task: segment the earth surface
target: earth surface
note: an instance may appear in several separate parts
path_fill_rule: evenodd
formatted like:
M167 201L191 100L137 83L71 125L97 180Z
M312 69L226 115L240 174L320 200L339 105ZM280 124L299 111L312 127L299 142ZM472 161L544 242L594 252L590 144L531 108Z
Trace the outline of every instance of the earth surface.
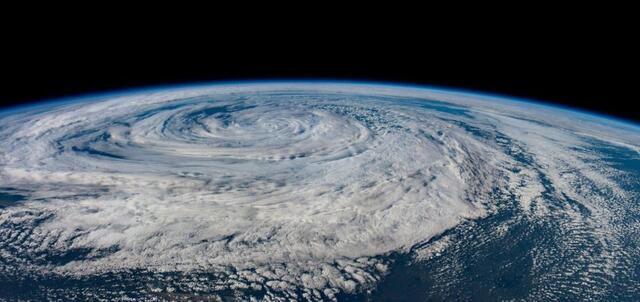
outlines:
M0 113L0 300L171 300L240 301L337 300L341 301L500 300L552 301L557 300L640 300L640 127L629 123L564 108L485 95L425 88L361 83L281 82L273 83L242 83L132 91L18 108Z

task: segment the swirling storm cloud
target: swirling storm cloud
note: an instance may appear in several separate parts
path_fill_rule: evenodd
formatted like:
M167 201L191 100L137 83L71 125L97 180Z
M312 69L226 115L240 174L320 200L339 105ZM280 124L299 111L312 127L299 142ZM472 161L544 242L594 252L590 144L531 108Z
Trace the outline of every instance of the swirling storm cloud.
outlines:
M591 296L633 298L639 294L632 285L640 281L638 240L640 215L638 177L640 131L633 125L547 106L455 92L394 86L323 83L262 83L144 91L24 109L0 117L0 274L5 285L24 286L8 279L49 280L94 280L91 286L72 286L47 293L59 297L72 294L116 297L114 284L95 280L110 278L128 281L137 293L131 297L175 299L189 294L224 298L270 300L286 299L332 300L351 295L367 295L400 271L398 255L408 256L408 266L443 265L439 277L424 291L439 297L466 282L471 265L461 260L464 254L482 250L487 242L527 242L513 258L530 277L520 293L501 293L506 297L535 299Z

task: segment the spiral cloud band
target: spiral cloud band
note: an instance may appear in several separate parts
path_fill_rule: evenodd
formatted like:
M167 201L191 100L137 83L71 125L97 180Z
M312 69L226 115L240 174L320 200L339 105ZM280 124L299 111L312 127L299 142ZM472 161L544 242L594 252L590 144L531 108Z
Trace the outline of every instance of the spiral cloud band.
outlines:
M508 196L530 217L548 216L556 208L545 203L545 195L573 200L590 214L567 208L563 212L587 226L598 224L600 233L589 234L602 245L598 270L613 272L618 262L634 255L617 253L618 230L611 218L616 206L606 200L634 200L638 197L610 179L622 172L591 163L590 140L596 140L638 152L640 138L636 129L580 114L569 117L561 110L537 105L434 90L371 85L312 83L267 83L161 90L32 108L0 117L0 187L6 196L20 196L20 201L0 203L0 274L7 276L25 273L79 278L117 272L132 272L209 274L207 280L189 280L192 292L253 293L259 298L336 299L336 295L356 292L375 286L389 271L388 255L414 253L417 258L426 257L431 246L418 248L447 230L496 213ZM171 292L173 288L151 287L148 292ZM596 196L597 190L609 190L610 199Z

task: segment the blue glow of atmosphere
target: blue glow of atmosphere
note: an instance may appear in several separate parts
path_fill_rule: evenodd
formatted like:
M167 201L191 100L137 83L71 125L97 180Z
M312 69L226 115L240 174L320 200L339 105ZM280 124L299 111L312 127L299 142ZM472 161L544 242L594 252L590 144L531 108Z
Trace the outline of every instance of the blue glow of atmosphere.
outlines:
M32 109L44 109L77 102L92 101L139 93L159 92L169 90L238 85L261 84L311 84L315 85L324 84L351 85L382 87L390 87L433 91L445 93L451 93L484 99L490 99L504 101L512 101L568 111L606 120L610 122L614 122L640 130L640 124L636 121L574 107L546 101L512 96L498 93L481 91L463 88L392 82L376 81L342 80L320 79L278 79L276 80L240 80L236 81L194 82L182 84L153 85L143 87L127 88L101 92L89 93L38 101L30 103L12 106L0 110L0 117L19 112Z

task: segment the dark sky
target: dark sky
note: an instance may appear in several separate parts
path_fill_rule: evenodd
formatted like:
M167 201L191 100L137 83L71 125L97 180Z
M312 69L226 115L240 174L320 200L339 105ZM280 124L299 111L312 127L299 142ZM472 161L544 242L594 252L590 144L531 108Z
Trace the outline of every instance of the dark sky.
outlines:
M97 31L68 34L67 28L13 34L11 43L5 43L1 72L5 80L0 95L4 107L52 98L137 87L197 82L266 79L325 79L385 81L469 89L541 100L640 121L637 56L629 37L620 33L598 32L596 27L581 32L552 30L539 32L534 28L524 32L508 32L497 35L483 30L465 31L463 36L447 32L421 31L404 32L391 29L361 27L353 31L325 31L321 28L292 35L279 35L277 30L253 31L249 34L236 32L223 34L219 31L191 32L165 27L160 29L150 26L135 30L103 28Z

